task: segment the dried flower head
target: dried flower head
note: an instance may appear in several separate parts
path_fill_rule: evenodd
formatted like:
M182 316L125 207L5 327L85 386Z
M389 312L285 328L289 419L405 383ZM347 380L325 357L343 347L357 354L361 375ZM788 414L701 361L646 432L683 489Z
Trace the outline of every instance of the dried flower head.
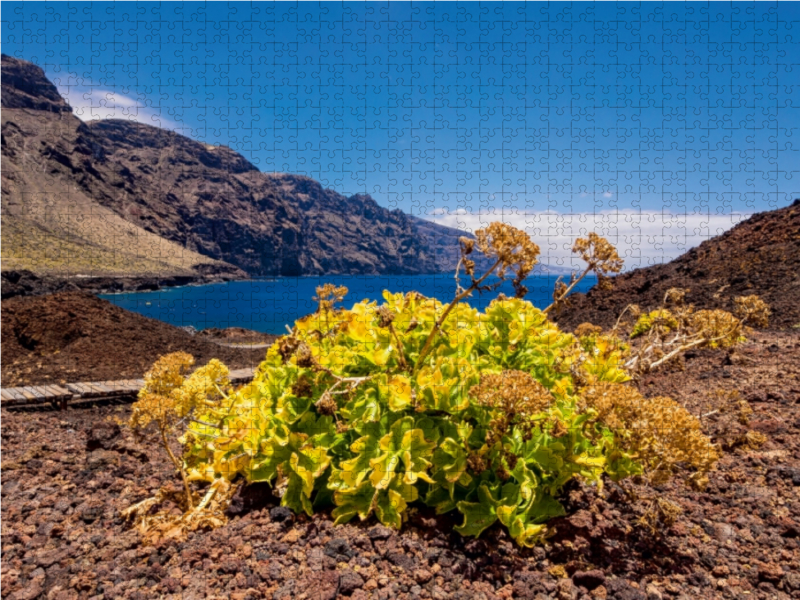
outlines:
M545 410L549 407L553 400L551 392L529 374L522 371L508 370L498 374L483 374L480 383L470 389L470 395L476 399L479 405L488 408L499 409L507 413L532 415Z
M312 397L313 393L313 387L311 381L305 376L301 375L298 379L293 385L291 389L292 393L299 398L306 397L304 398Z
M395 319L395 314L386 306L382 306L377 310L378 322L378 326L382 328L388 327L392 324Z
M672 304L678 306L682 306L684 303L686 294L691 290L685 288L671 288L665 293L664 304Z
M315 362L311 349L305 342L300 342L296 350L296 365L302 368L309 368L313 366Z
M706 474L711 470L719 458L719 453L708 437L703 434L700 421L675 401L665 397L645 398L634 388L624 385L608 383L600 383L581 390L580 406L581 410L594 409L598 414L597 419L611 429L619 439L620 445L627 448L646 469L646 473L653 484L657 485L666 481L681 462L690 465L697 470L688 480L701 488L707 480Z
M559 277L554 286L553 296L553 305L556 311L560 311L563 307L569 306L569 300L565 296L569 288L567 284Z
M653 535L657 535L664 527L671 527L683 512L682 508L676 504L663 498L656 497L649 505L646 511L639 519L639 524L648 528Z
M691 314L691 325L697 334L708 340L706 344L710 347L729 347L735 345L740 339L742 335L743 325L741 321L726 311L716 309L714 310L701 310Z
M551 393L528 373L509 369L499 374L486 374L481 377L480 383L470 389L469 394L476 399L480 406L498 411L490 423L489 441L490 445L500 439L513 425L520 424L526 432L532 427L531 417L547 409L553 401Z
M278 351L284 363L288 362L291 357L295 354L300 343L298 339L292 335L282 336L277 342Z
M188 370L194 363L194 357L184 352L175 352L159 358L144 376L144 385L139 392L137 401L132 405L132 412L129 423L133 429L143 429L150 423L154 421L162 428L167 427L174 418L178 416L178 408L172 393L184 383L184 378Z
M748 296L735 298L735 314L745 323L753 325L757 327L767 327L771 312L768 305L757 295L752 295Z
M614 246L606 239L593 232L586 238L578 238L573 247L572 252L580 254L584 261L586 261L590 269L594 271L597 275L605 275L609 273L617 273L621 271L623 265L623 261L619 256Z
M484 472L487 468L485 459L478 454L473 452L468 455L467 462L468 467L474 474L480 474Z
M602 332L602 328L591 323L586 322L577 326L575 330L575 335L579 337L588 337L601 334Z
M338 408L337 404L330 391L326 390L318 400L315 405L319 414L321 415L330 416L334 414Z
M540 252L539 246L532 241L527 233L504 223L494 222L485 228L476 231L477 244L480 251L487 257L499 261L498 276L502 277L508 269L515 273L514 285L518 290L518 297L522 280L529 274L537 263Z
M464 256L471 254L474 249L475 241L474 239L463 236L459 238L459 242L461 246L462 252Z
M327 283L322 286L317 286L316 291L317 295L313 299L319 303L319 311L322 312L333 307L334 304L342 301L348 292L348 288L344 286L336 286L330 283Z

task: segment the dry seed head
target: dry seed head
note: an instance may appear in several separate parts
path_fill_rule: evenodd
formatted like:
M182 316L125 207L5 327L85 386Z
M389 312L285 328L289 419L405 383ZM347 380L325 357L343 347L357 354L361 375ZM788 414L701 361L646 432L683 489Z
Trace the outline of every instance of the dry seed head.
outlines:
M315 405L319 414L327 416L330 416L334 414L338 407L330 392L326 390L322 395Z
M305 368L311 368L314 364L314 359L311 350L308 345L301 341L297 348L296 353L296 363L298 367Z
M685 296L690 290L686 288L670 288L665 295L665 304L673 304L679 306L684 305Z
M378 321L378 326L382 328L389 327L395 319L395 315L387 306L382 306L377 309Z
M757 295L752 295L748 296L735 298L735 305L736 303L735 314L744 322L759 327L767 327L771 312L768 305Z
M495 469L495 474L500 480L504 482L511 478L510 474L503 464L501 464Z
M477 401L479 405L488 408L500 409L507 414L533 415L547 409L553 401L551 393L540 383L527 373L515 370L508 370L498 374L485 374L481 376L479 384L471 388L469 392Z
M620 445L636 456L649 471L648 475L653 484L663 483L671 476L675 467L680 463L686 463L698 470L689 480L700 485L706 480L705 475L712 468L719 458L718 450L702 432L700 421L672 399L664 397L646 399L632 387L604 382L582 389L580 403L581 410L594 409L598 412L597 420L609 427L619 437Z
M509 468L512 470L515 468L518 461L518 457L514 454L509 452L505 452L504 457Z
M483 457L482 457L476 453L471 453L467 459L467 464L469 468L473 473L478 474L483 473L486 469L486 462Z
M463 260L463 264L465 269L466 274L472 276L474 275L475 266L475 262L472 260L464 258Z
M503 274L506 270L516 267L517 279L521 281L533 268L537 264L540 251L539 246L535 244L525 232L501 222L494 222L485 228L480 229L475 233L479 250L486 256L500 261L499 275Z
M598 278L597 285L598 289L603 290L611 290L613 287L612 279L610 277L597 273L597 280Z
M303 397L311 397L313 393L312 385L308 378L304 376L300 376L294 384L291 389L292 393L298 398Z
M712 340L715 345L723 347L733 346L738 342L742 332L742 322L731 314L722 310L717 309L713 310L701 310L696 312L691 315L691 323L696 332L705 338Z
M316 289L317 295L313 299L318 302L320 306L320 310L326 310L331 308L336 303L342 301L348 292L348 288L344 286L336 286L330 283L327 283L322 286L318 286Z
M677 519L683 512L680 506L662 498L656 498L639 520L639 524L648 528L654 535L658 533L661 526L670 527L677 521Z
M294 355L300 343L298 339L292 336L283 336L278 341L278 351L284 363L288 362L290 358Z
M752 450L756 450L760 448L765 444L768 439L766 435L761 432L755 431L748 431L744 437L744 443L743 445Z
M595 335L602 333L602 328L591 323L586 322L577 326L575 330L575 335L579 337L587 337Z
M553 420L550 435L555 438L560 438L567 434L569 431L567 427L564 422L557 418Z
M622 270L623 261L619 256L614 246L606 239L593 232L586 238L578 238L575 242L572 251L580 254L584 261L599 275L605 275L608 273L617 273Z
M568 289L568 287L566 283L560 279L556 283L554 287L553 296L553 300L557 301L565 294Z

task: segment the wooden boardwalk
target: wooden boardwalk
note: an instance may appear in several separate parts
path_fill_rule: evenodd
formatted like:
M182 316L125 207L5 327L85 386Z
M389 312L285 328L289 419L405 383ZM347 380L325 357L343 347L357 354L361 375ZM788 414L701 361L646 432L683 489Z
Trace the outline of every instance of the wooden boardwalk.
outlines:
M144 385L144 379L130 379L113 381L87 382L6 388L0 389L0 405L7 408L26 407L51 404L63 409L70 403L113 398L133 398ZM232 384L243 384L251 381L255 373L255 368L245 368L230 371L229 378Z

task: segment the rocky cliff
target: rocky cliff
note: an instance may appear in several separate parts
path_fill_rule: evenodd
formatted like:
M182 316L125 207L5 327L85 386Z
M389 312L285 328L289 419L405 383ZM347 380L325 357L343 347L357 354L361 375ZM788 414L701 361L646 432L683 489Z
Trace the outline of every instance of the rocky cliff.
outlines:
M2 56L3 269L27 269L36 274L149 275L185 275L200 271L236 276L334 274L407 274L449 271L455 267L459 232L380 206L369 195L344 196L303 175L262 173L232 149L207 145L173 132L127 120L106 120L84 123L77 119L40 68L30 63Z

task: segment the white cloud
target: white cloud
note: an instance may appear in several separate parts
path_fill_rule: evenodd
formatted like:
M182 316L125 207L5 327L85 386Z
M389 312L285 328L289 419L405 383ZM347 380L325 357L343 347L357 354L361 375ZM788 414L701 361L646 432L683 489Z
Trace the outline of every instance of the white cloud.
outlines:
M575 239L594 231L610 240L624 259L626 270L670 261L706 240L721 234L751 215L740 213L723 214L691 213L679 214L667 212L624 210L586 213L529 212L505 209L472 213L464 210L452 211L437 209L427 214L428 219L440 224L472 232L494 221L502 221L526 231L542 250L541 263L577 268L582 264L570 251Z
M58 86L59 91L73 109L73 113L83 121L90 121L104 119L124 119L168 129L176 129L176 124L165 116L160 108L149 106L146 98L142 96L134 98L106 89L80 85L82 86Z

